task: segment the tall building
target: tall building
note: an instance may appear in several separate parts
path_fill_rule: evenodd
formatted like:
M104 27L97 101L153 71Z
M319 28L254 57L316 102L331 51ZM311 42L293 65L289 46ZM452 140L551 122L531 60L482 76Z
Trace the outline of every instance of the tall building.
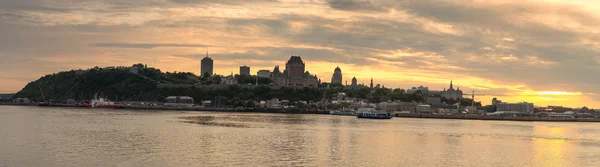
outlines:
M257 76L260 77L265 78L269 78L271 76L271 72L268 70L260 70L257 72Z
M288 72L286 73L289 78L300 78L304 77L305 69L305 64L301 58L302 57L296 56L291 56L291 57L286 64L286 69L284 70Z
M356 88L358 84L357 85L357 81L356 77L353 77L352 79L352 83L351 84L352 88Z
M282 72L279 70L279 66L276 66L271 74L271 78L276 85L285 86L318 86L320 81L316 75L312 75L307 71L305 71L305 64L299 56L291 56L291 58L287 61L286 65L286 69Z
M460 89L460 88L455 89L454 90L452 81L451 81L449 89L442 91L441 96L447 99L461 99L463 95L463 93Z
M250 67L246 66L240 66L240 75L244 75L249 76L250 74Z
M209 76L213 75L213 61L212 59L208 57L208 50L206 53L206 57L201 60L201 73L200 73L203 77L203 75L207 75Z
M342 82L342 74L341 70L338 65L338 67L336 67L333 74L331 83L334 84L341 84Z
M371 78L370 88L372 89L374 86L373 82L373 78Z

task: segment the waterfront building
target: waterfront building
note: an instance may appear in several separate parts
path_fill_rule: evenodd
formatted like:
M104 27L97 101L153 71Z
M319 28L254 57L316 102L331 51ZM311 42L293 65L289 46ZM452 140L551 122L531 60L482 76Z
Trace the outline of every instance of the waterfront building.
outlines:
M281 104L281 101L277 98L272 98L271 100L267 100L265 103L265 107L268 108L280 108L283 107L279 104Z
M510 103L502 102L496 104L496 111L515 111L525 113L533 113L534 111L534 104L532 103L523 102L519 103Z
M402 112L415 113L417 109L417 105L419 105L415 102L407 102L395 101L393 102L390 101L386 102L382 102L378 104L378 108L382 110L382 111L391 112L395 112L397 111Z
M190 106L190 107L194 105L194 100L192 97L186 96L170 96L166 98L165 99L165 106Z
M212 101L208 100L206 100L202 102L202 106L205 107L209 107L213 106Z
M246 66L240 66L240 75L243 75L250 76L250 67Z
M416 110L416 112L421 113L430 113L432 112L431 107L432 106L428 105L420 104L422 105L417 105Z
M270 77L276 85L285 86L308 86L317 87L320 82L316 75L312 75L307 71L305 71L305 64L302 60L300 56L291 56L291 58L287 61L286 65L286 69L282 72L280 71L279 66L275 66L275 67Z
M201 71L200 75L202 76L206 75L210 76L213 75L213 59L209 58L208 56L208 52L207 50L206 57L201 60Z
M271 71L267 70L260 70L257 72L257 76L263 78L269 78L271 75Z
M341 84L342 82L342 74L341 70L338 65L338 67L335 68L332 78L331 83L334 84Z
M442 97L448 99L453 99L455 100L462 99L463 93L460 89L460 88L455 89L454 90L452 81L451 81L449 89L442 91L441 96Z

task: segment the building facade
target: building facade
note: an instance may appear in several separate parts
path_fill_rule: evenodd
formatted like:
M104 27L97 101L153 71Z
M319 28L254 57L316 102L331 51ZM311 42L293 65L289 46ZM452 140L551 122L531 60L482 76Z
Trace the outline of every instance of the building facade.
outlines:
M525 113L533 113L534 111L534 104L532 103L523 102L519 103L509 103L501 102L496 104L496 111L515 111Z
M188 96L170 96L166 98L165 99L165 106L193 106L194 104L194 99Z
M201 60L201 71L200 75L202 76L206 75L211 76L214 74L213 71L213 59L212 59L208 57L208 53L207 51L206 57Z
M265 78L269 78L271 75L271 71L267 70L260 70L257 72L257 76L260 77Z
M341 84L342 82L342 72L340 68L339 67L339 66L335 68L332 78L331 83L334 84Z
M442 97L448 99L456 99L454 100L462 99L463 93L460 89L460 88L455 89L454 90L452 81L451 81L449 89L442 91L441 96Z
M320 82L316 75L312 75L307 71L305 71L305 64L302 60L300 56L291 56L291 58L287 61L286 65L286 69L282 72L280 71L279 66L275 66L275 67L270 77L276 85L283 86L306 86L317 87Z
M250 76L250 67L246 66L240 66L240 75L243 75Z
M393 102L390 101L386 102L382 102L378 104L379 109L383 110L382 111L390 112L394 112L398 111L403 112L409 111L407 112L413 113L417 112L417 108L418 104L415 102L407 102L395 101Z

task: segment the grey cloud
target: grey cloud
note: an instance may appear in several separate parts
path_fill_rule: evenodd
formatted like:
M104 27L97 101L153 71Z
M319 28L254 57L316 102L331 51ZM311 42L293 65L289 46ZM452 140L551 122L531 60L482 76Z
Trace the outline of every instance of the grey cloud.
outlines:
M207 47L210 45L196 44L179 44L169 43L165 44L157 43L96 43L89 46L94 47L107 47L126 48L132 48L147 49L151 49L159 47Z
M342 10L357 11L381 11L385 9L385 8L378 6L375 5L371 2L367 0L327 0L327 2L331 8Z
M115 43L114 41L131 41L138 31L147 28L167 28L174 31L185 28L189 28L225 31L229 34L240 35L252 33L250 27L259 27L262 36L283 41L289 44L329 47L337 50L313 49L286 47L263 47L247 48L249 53L225 53L212 55L216 59L227 60L246 59L284 61L292 54L298 54L307 60L345 63L359 65L377 65L368 59L395 50L403 50L410 49L415 52L432 52L443 56L448 61L439 64L459 66L469 70L441 69L436 71L474 76L506 83L523 83L532 88L541 90L571 86L573 90L580 90L600 93L595 87L600 81L596 76L598 71L596 60L592 59L599 52L577 43L578 39L588 39L594 41L599 37L594 34L541 24L524 17L529 14L544 13L546 5L533 5L529 3L515 3L503 6L478 6L450 1L418 0L385 4L385 1L329 1L328 5L334 9L363 12L386 11L382 9L392 8L410 13L415 18L449 25L453 28L464 33L457 35L430 32L417 23L363 16L345 20L330 19L314 15L281 15L266 19L234 19L203 16L185 20L151 20L137 26L129 25L104 26L100 24L62 25L47 27L14 26L0 23L1 35L6 38L0 39L0 51L10 56L21 55L78 53L85 53L85 48L118 50L125 48L140 48L135 52L156 51L147 49L162 47L207 47L200 44L123 43ZM144 8L152 5L169 7L180 5L221 3L213 1L183 1L132 1L122 2L102 1L109 4L116 9L106 9L108 15L118 13L129 8ZM598 26L598 19L576 9L565 7L563 12L558 13L586 26ZM468 62L470 56L486 57L491 55L513 55L521 61L496 64L487 62ZM401 64L405 68L422 69L424 64L418 60L424 57L396 58L377 58L383 61ZM559 62L549 68L530 65L523 61L528 56L536 56L543 60ZM16 12L0 13L0 19L16 21L25 20L29 16ZM513 49L494 48L505 37L515 38L515 42L502 42ZM294 30L289 22L301 22L307 25L304 29ZM205 54L178 56L200 58ZM235 4L242 2L232 0L220 2ZM490 47L495 50L480 50L484 47ZM85 41L82 47L78 47L79 41Z
M210 3L223 4L232 5L249 3L266 2L280 2L277 0L254 0L250 1L246 0L169 0L169 1L177 3L186 4L201 4Z
M268 61L287 61L291 55L297 55L301 56L305 60L316 61L345 63L361 65L374 65L376 62L371 61L364 58L360 58L360 61L356 61L352 58L340 54L330 50L322 49L301 48L287 47L245 47L243 48L249 51L246 53L227 53L209 54L209 56L216 60L238 60L242 59L246 60L250 59ZM187 55L173 55L176 56L199 59L205 56L205 54L191 54Z
M5 0L0 2L0 11L19 12L27 11L40 12L65 13L70 13L78 11L89 11L101 13L107 13L119 11L144 11L147 7L165 8L186 7L190 7L190 5L209 5L213 4L236 5L241 5L250 3L265 2L278 2L278 0L258 0L254 1L240 0L132 0L128 1L118 0ZM95 8L99 4L103 4L103 8Z

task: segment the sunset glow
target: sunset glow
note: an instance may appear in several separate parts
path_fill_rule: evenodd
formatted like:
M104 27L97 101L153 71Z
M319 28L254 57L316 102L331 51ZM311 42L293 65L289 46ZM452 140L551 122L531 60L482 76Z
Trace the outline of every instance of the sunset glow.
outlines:
M28 83L44 75L68 70L98 66L120 66L141 63L167 71L184 71L199 74L199 61L207 52L215 61L215 72L221 74L238 73L241 65L250 66L252 75L262 69L272 70L275 65L283 66L290 55L299 55L306 63L306 69L325 81L329 81L336 66L341 67L344 82L356 77L359 83L368 83L370 79L389 88L406 89L422 85L434 90L448 88L450 81L466 93L477 92L476 100L489 105L493 96L508 102L532 102L539 106L552 105L600 107L600 79L596 77L600 69L600 30L599 4L592 1L558 1L552 0L508 1L468 1L460 0L434 1L350 0L346 1L330 0L305 1L301 0L265 0L251 1L233 0L211 1L174 0L154 1L77 1L73 0L57 1L20 0L0 2L0 83L0 93L15 93Z

